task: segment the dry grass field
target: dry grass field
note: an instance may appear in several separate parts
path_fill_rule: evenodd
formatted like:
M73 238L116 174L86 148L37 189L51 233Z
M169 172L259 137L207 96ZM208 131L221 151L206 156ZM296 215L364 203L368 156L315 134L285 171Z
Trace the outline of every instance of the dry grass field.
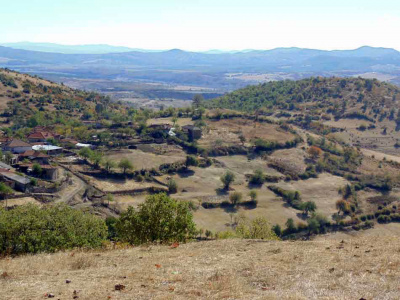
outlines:
M136 170L146 169L149 170L153 168L157 168L162 164L168 163L172 163L185 160L186 154L180 149L171 145L170 147L175 147L172 149L167 149L168 145L161 145L158 147L163 149L151 149L152 152L146 151L146 152L138 149L132 150L128 149L118 150L114 150L107 153L106 157L118 163L122 158L126 158L130 160L133 164ZM157 147L157 144L152 147ZM162 154L156 154L158 153L164 153Z
M280 242L267 242L256 240L226 240L197 242L181 245L177 248L165 246L146 246L117 250L82 252L78 251L0 259L0 289L1 299L8 300L47 299L50 295L57 299L80 299L84 300L103 299L349 299L399 299L400 261L398 238L394 236L354 238L350 236L344 236L342 241L326 235L313 241Z
M294 135L281 129L278 125L265 123L255 123L254 121L245 119L236 118L232 119L214 121L208 120L207 123L207 128L199 142L202 147L209 148L217 145L222 146L229 146L241 143L238 136L243 135L248 143L257 138L272 141L284 143L285 142L293 139Z

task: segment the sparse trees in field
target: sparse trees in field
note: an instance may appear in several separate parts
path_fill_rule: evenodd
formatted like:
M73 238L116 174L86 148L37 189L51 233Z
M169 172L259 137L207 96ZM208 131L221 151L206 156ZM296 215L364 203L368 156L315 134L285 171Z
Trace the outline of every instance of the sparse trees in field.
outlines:
M228 171L223 175L222 175L220 179L224 186L225 191L226 190L229 190L230 184L234 182L235 178L235 174L230 171Z
M118 165L118 167L122 170L124 175L126 175L126 172L129 171L133 170L134 168L133 164L128 160L130 159L124 158L122 159L121 159Z

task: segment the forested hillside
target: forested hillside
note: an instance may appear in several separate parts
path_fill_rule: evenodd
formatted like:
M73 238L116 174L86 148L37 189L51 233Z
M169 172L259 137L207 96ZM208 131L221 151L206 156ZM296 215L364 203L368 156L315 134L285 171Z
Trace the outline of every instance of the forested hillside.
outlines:
M366 119L377 120L381 120L387 118L393 120L396 116L400 89L393 85L375 80L358 78L322 78L318 77L294 81L281 81L271 82L244 88L233 92L209 102L209 107L216 108L226 108L248 112L252 112L261 109L261 113L270 114L278 109L287 111L291 113L307 112L310 116L321 116L325 114L331 115L336 118L346 117L349 114L353 114L364 115Z

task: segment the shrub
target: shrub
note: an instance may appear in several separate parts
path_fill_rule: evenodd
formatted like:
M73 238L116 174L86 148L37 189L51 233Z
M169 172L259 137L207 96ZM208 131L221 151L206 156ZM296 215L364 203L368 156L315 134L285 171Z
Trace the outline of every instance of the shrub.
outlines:
M188 155L186 158L185 164L186 168L189 168L191 166L198 166L199 163L196 157L192 155Z
M171 178L168 182L168 189L169 193L173 194L176 193L177 193L178 188L177 184L175 180Z
M262 217L258 217L251 221L246 218L240 218L236 227L236 234L240 237L248 239L256 239L273 240L277 240L278 238L274 231L272 231L267 219Z
M158 242L163 243L168 242L183 241L196 235L196 229L193 220L193 216L189 208L188 203L183 202L179 202L171 198L164 193L149 196L143 204L140 204L137 210L130 206L127 211L122 213L116 225L118 237L123 241L133 244L142 244L148 242Z
M253 175L251 177L249 182L252 184L257 185L261 185L263 184L265 179L264 176L264 175L261 169L256 169L258 170L255 170Z
M281 226L278 224L277 224L273 226L272 229L279 238L282 234Z
M11 210L0 209L0 253L5 254L17 254L47 252L53 252L77 247L96 248L101 246L103 241L107 238L107 226L103 220L94 216L63 205L48 206L43 208L31 204L17 207Z
M239 192L233 192L229 197L230 202L235 206L239 204L241 202L242 198L242 194Z
M256 190L250 190L249 195L251 199L251 201L256 202L257 202L257 198L258 194Z

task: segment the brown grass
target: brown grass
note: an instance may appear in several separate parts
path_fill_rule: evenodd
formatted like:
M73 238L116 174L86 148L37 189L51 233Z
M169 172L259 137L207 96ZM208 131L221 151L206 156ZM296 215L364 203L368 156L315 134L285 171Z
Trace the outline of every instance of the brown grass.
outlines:
M343 242L326 239L308 242L268 242L249 240L235 240L196 242L179 246L176 250L162 245L101 252L72 252L10 258L0 260L0 272L7 275L0 277L0 292L3 299L44 299L48 293L54 294L56 299L72 299L75 294L81 299L362 299L398 299L399 293L400 260L398 239L393 237L349 239ZM115 286L119 284L125 286L124 290L116 291Z

